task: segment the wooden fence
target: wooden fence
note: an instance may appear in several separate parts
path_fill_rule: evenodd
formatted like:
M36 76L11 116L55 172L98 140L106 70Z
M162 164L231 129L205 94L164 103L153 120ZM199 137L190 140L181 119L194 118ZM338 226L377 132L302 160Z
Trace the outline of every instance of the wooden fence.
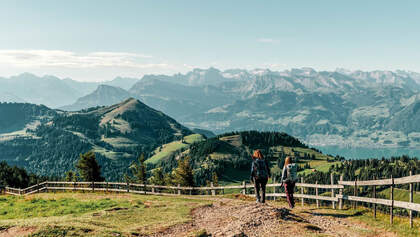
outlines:
M360 202L373 204L374 217L376 218L376 209L378 204L390 207L390 223L393 224L393 208L401 208L409 210L410 227L413 227L413 211L420 212L420 203L413 203L413 195L414 191L413 186L414 183L420 183L420 175L410 175L410 176L399 178L395 178L364 181L343 181L343 176L340 177L338 184L334 184L334 178L331 173L331 184L328 185L315 183L315 184L304 183L303 177L296 185L300 190L294 194L294 198L301 199L301 205L303 206L306 199L315 200L318 209L320 205L320 201L332 202L332 208L336 209L337 205L339 209L343 209L343 201L347 200L352 202L354 207ZM228 186L214 186L212 182L209 187L193 187L167 186L114 182L58 182L46 181L24 189L5 187L3 193L13 195L28 195L41 192L70 191L93 191L116 192L122 192L139 194L162 195L213 195L224 194L226 190L240 191L243 195L250 195L253 185L245 182L240 185ZM401 184L408 184L410 188L410 193L408 202L400 201L395 201L393 193L395 185ZM273 192L267 192L266 196L275 199L279 197L284 197L287 195L278 191L281 184L277 183L267 184L267 191ZM376 186L391 186L391 192L390 199L380 199L376 197ZM359 186L373 186L372 198L357 196ZM345 186L353 188L353 196L343 194ZM331 196L319 195L319 191L331 190ZM315 189L315 195L307 193L308 189Z

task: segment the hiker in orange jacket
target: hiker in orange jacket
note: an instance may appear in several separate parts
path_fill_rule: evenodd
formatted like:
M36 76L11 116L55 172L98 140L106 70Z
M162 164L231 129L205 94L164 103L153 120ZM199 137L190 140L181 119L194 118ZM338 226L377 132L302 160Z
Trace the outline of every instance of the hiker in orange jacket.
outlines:
M253 160L251 168L251 180L254 184L256 196L256 201L257 203L262 202L260 203L265 203L265 197L266 185L271 175L268 163L264 158L260 150L255 150L252 156ZM260 197L260 188L262 193L262 197Z

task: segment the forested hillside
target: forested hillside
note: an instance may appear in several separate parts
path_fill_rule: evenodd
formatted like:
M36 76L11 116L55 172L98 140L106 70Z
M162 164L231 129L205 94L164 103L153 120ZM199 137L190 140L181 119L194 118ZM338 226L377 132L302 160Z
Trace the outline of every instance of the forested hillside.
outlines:
M318 156L319 161L327 163L326 158L320 153L310 149L304 144L295 138L285 133L271 132L245 131L224 134L199 142L193 143L188 147L184 147L162 158L154 164L150 164L149 168L154 169L158 168L162 169L163 173L170 174L178 166L178 160L186 157L190 157L190 163L194 171L194 179L196 185L206 185L209 181L213 180L216 174L221 183L239 183L243 181L249 180L251 160L251 155L254 149L260 149L270 162L273 176L280 177L280 166L282 167L286 155L293 156L296 160L307 159L300 167L304 170L303 166L313 158L315 161ZM294 150L294 149L302 151L300 152ZM313 156L308 155L310 152Z
M74 169L74 165L80 154L93 150L102 168L103 174L108 180L120 180L127 171L130 164L140 153L148 154L160 145L176 140L182 136L192 134L192 132L161 112L155 110L134 99L129 99L121 103L107 107L98 107L76 112L65 112L48 109L48 107L24 104L0 104L0 111L3 120L1 129L13 128L9 123L13 123L14 127L10 132L20 129L12 135L8 134L0 134L0 160L6 160L9 164L24 167L29 171L40 175L57 176L64 176L66 171ZM8 113L7 117L2 115Z

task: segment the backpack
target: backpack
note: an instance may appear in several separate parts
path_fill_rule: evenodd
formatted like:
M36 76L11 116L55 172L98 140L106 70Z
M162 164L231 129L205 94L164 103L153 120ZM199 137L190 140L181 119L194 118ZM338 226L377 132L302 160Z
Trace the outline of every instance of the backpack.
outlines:
M297 167L295 163L293 163L286 166L286 181L291 181L296 182L298 180L297 173Z
M261 159L256 159L258 160L254 161L254 166L255 174L257 179L263 179L268 178L267 168L265 161Z

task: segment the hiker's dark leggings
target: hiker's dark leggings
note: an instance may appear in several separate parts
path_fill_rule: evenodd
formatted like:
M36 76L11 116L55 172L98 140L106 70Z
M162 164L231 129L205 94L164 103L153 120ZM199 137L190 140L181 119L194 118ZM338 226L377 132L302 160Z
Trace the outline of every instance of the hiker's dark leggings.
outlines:
M294 193L295 182L290 181L286 181L284 184L285 191L288 203L289 203L290 208L294 208L295 204L293 195Z
M255 178L254 183L255 191L257 200L261 201L263 204L265 201L266 185L268 181L268 178L263 179L259 179ZM261 200L260 192L260 188L262 192L262 198Z

